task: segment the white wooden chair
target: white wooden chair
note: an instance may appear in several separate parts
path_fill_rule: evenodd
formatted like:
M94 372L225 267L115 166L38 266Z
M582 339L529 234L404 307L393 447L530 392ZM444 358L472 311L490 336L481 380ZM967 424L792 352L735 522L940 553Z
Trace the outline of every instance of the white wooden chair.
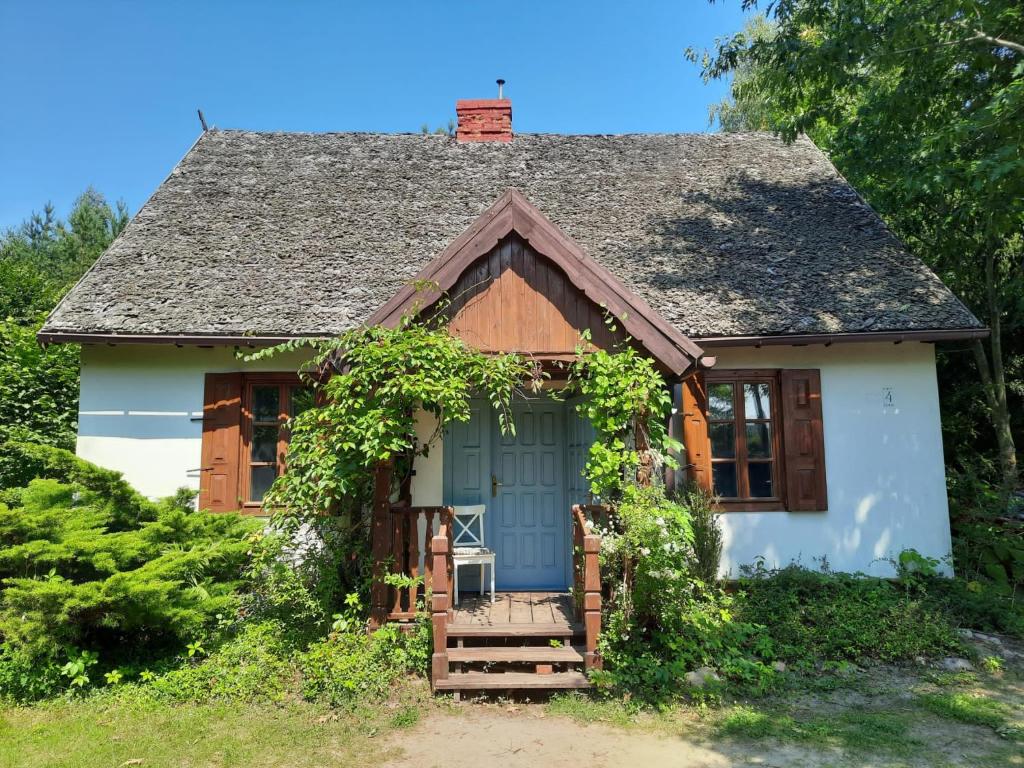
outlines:
M459 566L464 565L478 565L480 570L480 594L484 595L485 575L485 567L490 565L490 583L491 603L495 603L495 567L496 557L494 552L486 547L484 532L484 516L486 512L486 505L454 506L453 564L454 568L454 602L457 606L459 599Z

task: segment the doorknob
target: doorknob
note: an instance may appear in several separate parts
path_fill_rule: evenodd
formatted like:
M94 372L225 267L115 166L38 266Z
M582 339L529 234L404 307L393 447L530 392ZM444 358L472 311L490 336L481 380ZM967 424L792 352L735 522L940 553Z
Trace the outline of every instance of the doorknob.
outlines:
M496 497L497 493L497 488L503 484L498 482L496 476L492 473L491 480L491 485L492 497Z

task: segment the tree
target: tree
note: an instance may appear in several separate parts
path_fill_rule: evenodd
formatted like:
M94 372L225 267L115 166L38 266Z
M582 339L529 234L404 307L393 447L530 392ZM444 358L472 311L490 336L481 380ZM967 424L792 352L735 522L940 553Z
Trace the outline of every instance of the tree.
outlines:
M759 131L772 130L775 120L770 94L762 93L750 87L757 75L752 61L745 57L741 57L732 73L731 94L720 102L709 107L709 122L712 126L717 122L723 132ZM747 47L759 41L770 41L775 35L775 27L761 13L751 17L737 37L742 36Z
M803 132L809 135L904 241L923 258L992 330L988 342L976 341L972 350L986 412L995 437L1001 486L1007 495L1020 484L1010 398L1024 395L1021 377L1024 319L1024 10L1017 0L903 0L782 0L766 4L768 34L755 22L742 32L720 41L700 59L705 80L733 76L732 102L712 109L724 129L768 128L790 142ZM744 9L758 8L757 0L744 0Z
M129 218L123 202L112 208L101 194L90 188L77 199L65 223L55 217L53 206L47 203L42 213L34 213L21 225L0 236L0 445L10 440L29 441L68 449L74 446L78 400L78 350L65 345L41 349L34 337L49 310L124 228ZM0 488L18 485L28 480L24 466L9 451L0 451Z

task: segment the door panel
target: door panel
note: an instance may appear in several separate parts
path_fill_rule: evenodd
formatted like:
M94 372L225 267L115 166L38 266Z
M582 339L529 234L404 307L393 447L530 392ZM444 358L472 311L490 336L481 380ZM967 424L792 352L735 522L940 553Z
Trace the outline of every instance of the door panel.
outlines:
M490 451L491 447L490 428L491 416L490 409L486 404L474 402L471 407L471 417L469 422L451 424L446 430L444 442L444 497L447 503L455 505L490 504Z
M496 575L498 587L504 589L565 589L568 583L569 544L567 535L569 518L564 483L563 405L559 403L540 401L515 405L513 409L517 435L501 435L496 425L492 428L496 479L501 485L492 501L493 509L492 525L499 548Z
M576 401L570 399L565 405L565 409L567 441L566 453L567 459L567 484L569 499L569 505L590 503L589 483L583 475L589 453L590 447L594 440L594 430L589 420L578 415L575 408Z

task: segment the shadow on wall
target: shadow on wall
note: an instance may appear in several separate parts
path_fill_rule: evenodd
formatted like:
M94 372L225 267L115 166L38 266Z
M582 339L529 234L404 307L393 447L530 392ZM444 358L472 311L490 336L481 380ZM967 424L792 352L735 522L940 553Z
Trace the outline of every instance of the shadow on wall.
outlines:
M202 412L176 411L111 410L97 411L82 411L79 415L79 437L103 437L149 440L202 439Z
M826 513L802 512L736 513L736 520L727 520L723 566L729 577L738 577L741 565L752 564L759 554L768 568L778 568L794 563L814 571L826 565L833 570L866 573L877 576L895 575L894 562L903 549L914 548L926 555L941 558L948 553L948 547L941 544L942 534L922 536L922 528L935 524L918 499L907 493L901 481L890 476L876 478L877 492L850 499L841 491Z
M764 349L755 354L769 367L821 367L829 508L827 512L776 512L727 514L721 517L727 535L723 567L736 577L740 566L762 556L769 567L784 566L794 561L812 569L823 556L833 569L892 575L891 559L909 547L931 557L946 558L951 548L938 405L931 351L926 345L869 345ZM896 404L883 401L881 383L898 396Z
M877 331L895 328L936 327L941 317L953 327L970 324L970 317L949 295L941 283L921 262L905 253L901 245L851 189L837 179L807 184L779 183L744 175L724 180L718 193L680 191L688 216L653 216L649 221L650 240L631 243L624 257L634 264L633 279L641 290L647 285L655 295L702 299L700 315L713 318L715 325L737 334L838 331ZM683 330L691 327L685 302L654 307Z

